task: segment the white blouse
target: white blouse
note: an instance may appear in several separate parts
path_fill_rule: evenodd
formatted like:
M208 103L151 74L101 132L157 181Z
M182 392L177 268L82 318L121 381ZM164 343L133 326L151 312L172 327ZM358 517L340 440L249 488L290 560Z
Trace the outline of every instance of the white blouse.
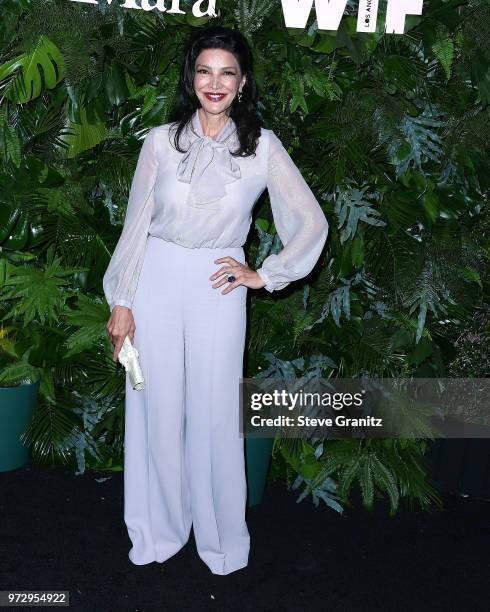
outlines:
M269 255L257 271L269 292L286 287L290 282L304 277L312 270L321 253L327 237L329 225L321 208L305 180L273 130L262 128L255 156L234 157L229 154L239 147L234 121L229 117L216 138L204 136L197 109L189 125L181 134L181 147L187 152L179 153L173 145L174 124L168 123L151 129L143 142L132 183L122 232L103 278L103 289L111 311L117 304L131 308L143 262L148 234L190 248L223 248L244 246L251 225L253 207L264 190L268 189L275 226L283 247L279 253Z

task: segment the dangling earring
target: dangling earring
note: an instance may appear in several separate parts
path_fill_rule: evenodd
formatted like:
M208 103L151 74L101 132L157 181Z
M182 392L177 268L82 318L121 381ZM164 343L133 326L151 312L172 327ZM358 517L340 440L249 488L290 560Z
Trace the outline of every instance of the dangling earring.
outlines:
M241 102L242 98L242 93L240 90L238 93L238 102Z

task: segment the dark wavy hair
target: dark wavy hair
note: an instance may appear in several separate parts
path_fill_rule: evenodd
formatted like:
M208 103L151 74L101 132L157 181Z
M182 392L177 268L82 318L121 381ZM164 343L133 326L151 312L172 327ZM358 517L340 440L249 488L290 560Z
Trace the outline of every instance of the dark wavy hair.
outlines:
M197 58L204 49L217 48L229 51L235 56L240 67L242 75L246 75L246 81L242 91L241 102L235 97L229 110L229 115L236 125L238 138L240 146L238 150L230 153L235 156L247 156L255 154L261 132L261 126L262 122L257 107L257 88L252 68L253 60L252 54L247 41L241 32L221 26L213 26L199 31L189 39L185 49L178 88L179 92L178 99L169 119L176 129L174 137L175 148L180 152L185 152L180 146L180 136L195 112L201 105L193 86L195 66Z

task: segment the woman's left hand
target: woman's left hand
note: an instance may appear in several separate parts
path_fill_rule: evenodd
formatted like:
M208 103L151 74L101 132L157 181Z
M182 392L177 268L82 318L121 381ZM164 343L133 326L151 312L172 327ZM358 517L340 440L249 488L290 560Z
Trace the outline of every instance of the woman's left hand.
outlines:
M257 272L253 270L246 264L240 262L230 256L226 256L215 260L215 263L224 263L226 265L209 277L209 280L214 280L223 275L225 276L212 285L213 288L217 288L228 282L228 287L220 293L225 294L231 291L239 285L243 285L252 289L259 289L264 287L265 283ZM234 275L236 280L230 284L227 279L228 275Z

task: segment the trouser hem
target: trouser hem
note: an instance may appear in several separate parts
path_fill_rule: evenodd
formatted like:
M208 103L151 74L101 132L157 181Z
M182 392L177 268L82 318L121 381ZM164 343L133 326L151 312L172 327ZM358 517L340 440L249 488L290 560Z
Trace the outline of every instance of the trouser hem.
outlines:
M207 565L211 572L216 575L226 575L248 566L248 557L234 557L230 555L224 555L222 560L210 562L200 557L203 562Z
M134 553L132 548L129 552L128 555L129 560L135 565L145 565L154 562L162 563L166 561L172 557L180 551L185 545L185 543L172 552L161 552L155 551L152 555L148 556L143 556L139 557Z

